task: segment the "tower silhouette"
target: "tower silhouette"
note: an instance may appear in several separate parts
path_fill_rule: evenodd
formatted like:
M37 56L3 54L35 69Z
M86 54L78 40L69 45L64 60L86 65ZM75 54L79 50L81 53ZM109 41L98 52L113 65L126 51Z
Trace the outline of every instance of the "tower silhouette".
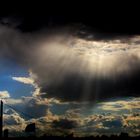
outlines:
M0 138L2 138L3 132L3 101L1 100L0 115Z

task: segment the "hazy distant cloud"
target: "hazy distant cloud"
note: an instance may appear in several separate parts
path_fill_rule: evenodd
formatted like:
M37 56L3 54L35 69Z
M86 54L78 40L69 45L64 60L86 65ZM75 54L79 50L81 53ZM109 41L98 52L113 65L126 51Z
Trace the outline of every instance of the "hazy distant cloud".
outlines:
M1 99L10 98L10 95L8 91L0 91L0 97Z

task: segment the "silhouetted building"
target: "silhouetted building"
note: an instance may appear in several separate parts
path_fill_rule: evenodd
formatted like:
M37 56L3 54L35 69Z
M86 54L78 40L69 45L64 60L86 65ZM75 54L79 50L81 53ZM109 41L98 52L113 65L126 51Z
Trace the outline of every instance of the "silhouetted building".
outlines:
M3 133L2 134L3 130L3 103L1 99L1 101L0 114L0 139L2 137Z
M35 132L36 126L35 128L35 123L33 123L28 125L27 125L25 129L25 132L28 132L26 133L31 132Z
M4 132L4 137L7 138L8 138L8 133L9 133L8 129L5 129Z

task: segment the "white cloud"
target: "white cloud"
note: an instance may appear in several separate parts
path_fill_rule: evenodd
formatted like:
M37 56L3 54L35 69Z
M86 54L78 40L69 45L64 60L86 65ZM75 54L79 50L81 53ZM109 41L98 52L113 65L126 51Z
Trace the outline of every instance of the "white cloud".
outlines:
M7 91L0 91L0 98L5 99L5 98L9 98L10 96L9 92Z
M11 105L15 105L22 104L23 103L22 99L19 99L9 98L2 101L5 103L7 103Z
M28 77L12 77L13 80L26 84L34 85L34 80L32 78Z

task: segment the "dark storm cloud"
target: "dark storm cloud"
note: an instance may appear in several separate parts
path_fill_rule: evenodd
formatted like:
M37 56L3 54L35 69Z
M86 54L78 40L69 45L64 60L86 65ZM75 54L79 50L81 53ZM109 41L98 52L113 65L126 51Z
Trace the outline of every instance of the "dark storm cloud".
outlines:
M53 123L52 124L54 128L58 128L56 127L63 129L70 129L75 128L79 125L78 124L76 121L68 119L62 119L58 120L53 121Z
M84 41L79 40L80 36L77 32L73 32L75 27L73 28L69 27L61 28L53 32L41 31L33 34L29 33L23 33L16 29L2 25L0 25L0 57L11 58L18 63L32 70L35 75L33 78L37 84L41 89L41 92L45 92L42 97L48 97L57 98L63 101L87 101L102 100L113 97L139 96L140 89L138 84L140 81L140 76L139 72L140 68L139 47L139 42L140 38L136 37L128 38L129 37L122 38L108 39L105 41L107 39L97 39L96 35L101 37L98 38L103 38L104 35L92 34L87 35L87 34L83 32L88 32L86 31L81 31L85 34L83 35ZM103 66L98 66L100 55L109 55L113 57L104 57L103 62ZM90 57L83 55L79 54L78 50L83 51L83 53L90 56ZM76 42L79 46L75 47ZM128 44L126 40L131 41ZM90 38L90 42L89 40L84 38ZM41 106L42 109L45 108Z
M119 75L119 77L115 77L115 79L108 79L100 77L92 77L90 81L87 82L87 79L81 75L75 74L65 77L64 81L61 83L55 84L48 86L45 87L47 88L42 88L42 92L48 91L47 92L46 97L53 97L58 98L65 101L83 101L88 100L86 101L104 100L109 98L118 97L135 96L139 96L139 90L140 92L139 83L140 81L138 77L140 77L138 70L137 72L134 72L134 74L127 76L123 75ZM86 87L87 88L89 89L87 91ZM85 85L88 84L87 87ZM85 98L84 96L85 94Z

